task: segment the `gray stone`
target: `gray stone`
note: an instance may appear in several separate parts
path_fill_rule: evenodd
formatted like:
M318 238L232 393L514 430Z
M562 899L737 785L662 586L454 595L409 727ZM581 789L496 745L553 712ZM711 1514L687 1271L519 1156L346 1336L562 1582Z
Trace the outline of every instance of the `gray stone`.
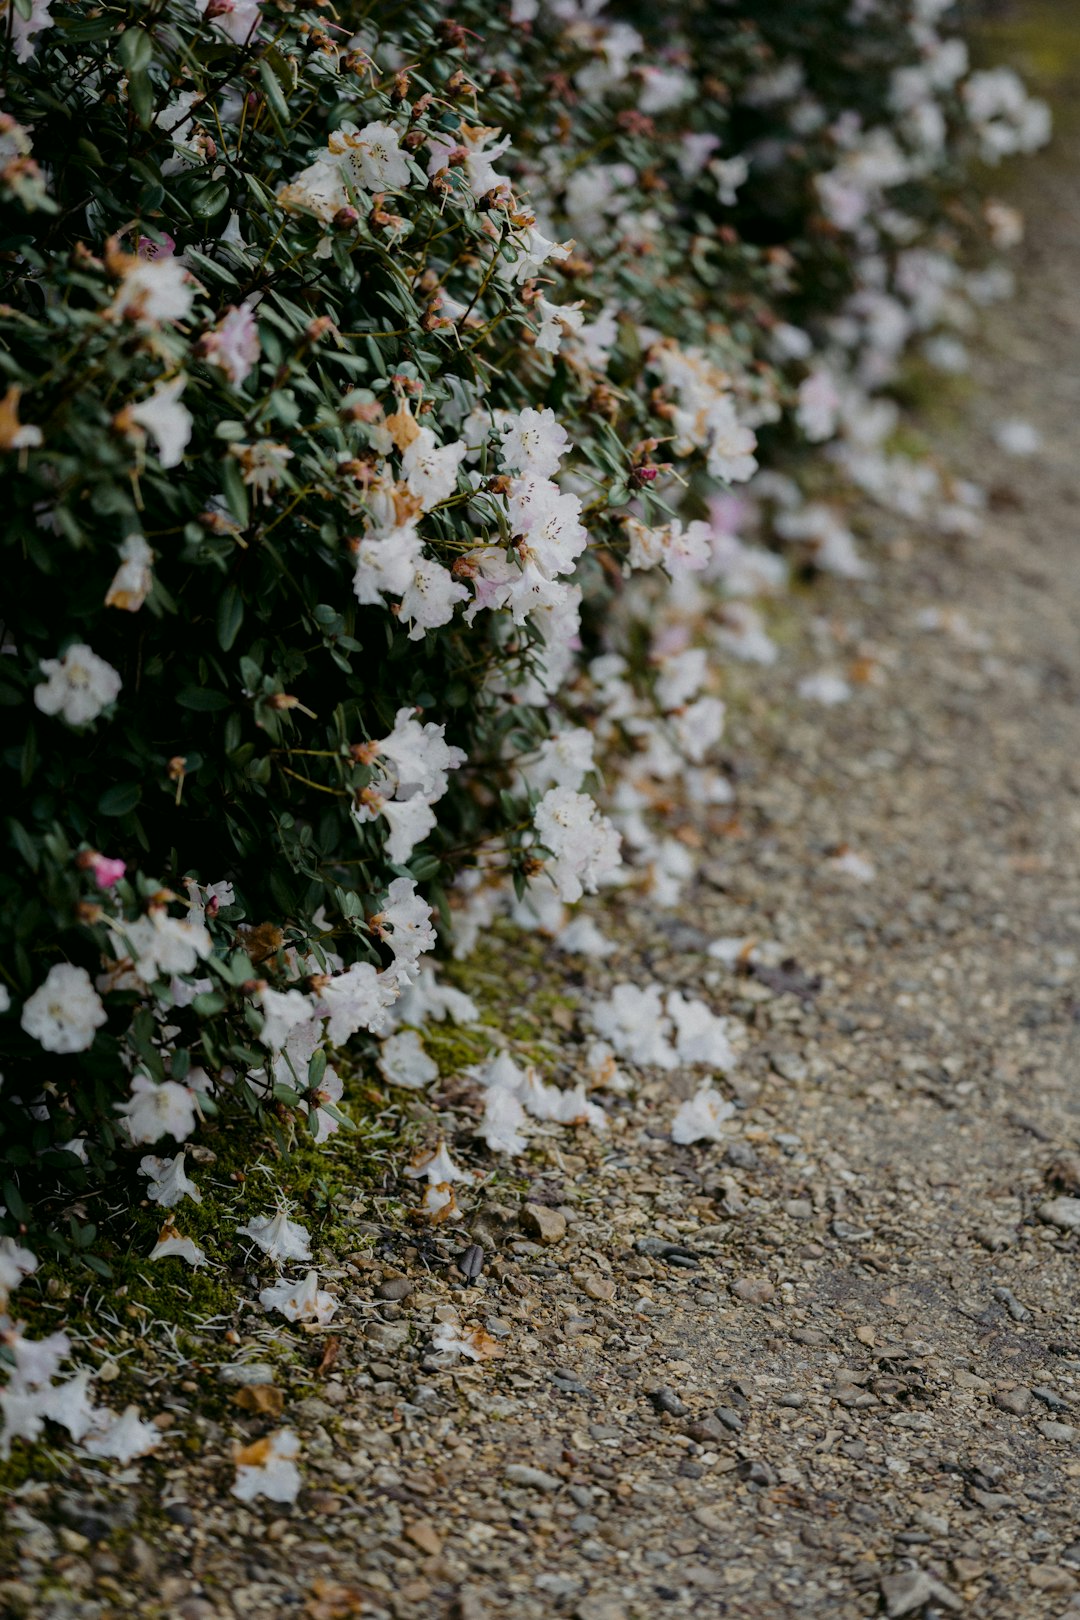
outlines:
M390 1323L371 1322L367 1324L365 1331L366 1343L380 1350L392 1352L400 1350L408 1343L410 1331L408 1322Z
M564 1482L556 1476L528 1465L512 1464L505 1469L505 1477L510 1484L544 1492L553 1492L559 1490Z
M892 1619L918 1612L931 1602L954 1611L962 1608L962 1599L927 1572L916 1566L881 1577L880 1583L881 1593L887 1615Z
M274 1380L274 1369L270 1364L257 1362L233 1363L218 1368L217 1377L221 1383L245 1387L251 1387L272 1384Z
M1080 1198L1062 1196L1046 1202L1038 1210L1039 1219L1064 1231L1071 1231L1080 1228Z

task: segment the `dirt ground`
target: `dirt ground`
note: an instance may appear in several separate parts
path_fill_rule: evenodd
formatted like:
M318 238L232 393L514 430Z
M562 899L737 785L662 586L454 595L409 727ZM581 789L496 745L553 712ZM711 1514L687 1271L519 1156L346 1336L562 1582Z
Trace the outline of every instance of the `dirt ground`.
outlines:
M674 914L620 898L593 913L621 948L603 964L559 958L531 971L537 989L566 977L582 1002L624 979L697 993L745 1027L726 1143L677 1149L669 1138L672 1098L693 1090L693 1076L644 1076L636 1097L615 1099L608 1133L550 1131L519 1199L488 1197L453 1237L420 1238L360 1217L355 1255L337 1258L342 1307L331 1328L304 1336L299 1368L270 1370L302 1447L305 1487L296 1506L241 1505L229 1496L231 1445L268 1427L223 1399L218 1370L177 1369L175 1411L189 1414L151 1468L103 1485L87 1472L21 1492L10 1507L20 1555L0 1590L6 1613L60 1620L133 1614L208 1620L255 1616L622 1620L940 1615L1080 1617L1080 1327L1077 1256L1080 1196L1080 861L1080 458L1080 138L1067 122L1054 148L1022 173L1028 228L1017 299L987 316L970 395L930 409L920 423L939 457L990 491L985 533L958 543L873 517L874 580L808 592L779 665L737 677L726 751L738 783L737 815L703 841L697 878ZM433 1324L453 1317L484 1324L506 1354L485 1364L445 1367L430 1351ZM767 941L790 965L759 978L737 975L705 953L720 935ZM830 663L862 674L852 701L830 708L795 698L796 680ZM1043 447L1026 459L1003 454L993 432L1009 416L1033 422ZM252 1317L234 1352L256 1388L266 1320ZM449 1262L473 1238L487 1262L471 1289ZM828 864L845 845L870 860L877 875L863 883ZM200 1376L215 1382L215 1403L199 1404Z

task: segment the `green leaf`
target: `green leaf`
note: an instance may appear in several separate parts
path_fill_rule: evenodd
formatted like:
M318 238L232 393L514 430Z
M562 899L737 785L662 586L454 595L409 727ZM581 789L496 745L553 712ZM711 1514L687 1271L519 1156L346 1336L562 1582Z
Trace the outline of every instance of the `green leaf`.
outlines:
M240 283L232 271L208 256L188 245L184 249L184 260L201 275L231 287L238 287Z
M118 51L119 58L129 73L145 72L149 67L153 59L153 40L142 28L129 28L121 36Z
M152 81L145 70L130 73L128 80L128 101L141 128L148 129L152 123L154 112L154 93Z
M217 690L198 687L186 687L177 694L176 702L183 707L200 712L210 712L219 711L230 706L231 701L228 695Z
M229 585L223 592L219 601L217 617L217 631L219 646L225 651L231 650L243 622L244 614L244 602L239 590L235 585Z
M194 193L191 203L191 212L195 218L206 220L221 212L228 203L230 194L228 183L223 180L211 182L201 187Z
M237 523L246 528L250 521L250 509L247 490L243 482L239 465L234 457L228 456L218 466L226 502L231 515Z
M119 817L127 814L140 803L142 796L141 784L135 783L125 783L116 785L106 790L98 800L98 810L101 815Z
M20 854L32 871L37 872L39 865L39 854L36 846L28 833L21 823L11 817L9 824L12 841Z
M258 64L259 74L268 107L275 121L282 126L287 126L290 121L289 107L279 81L267 60L263 57Z
M321 1084L327 1065L327 1056L325 1050L321 1048L314 1052L309 1062L308 1071L308 1083L310 1087L317 1089Z
M3 1183L3 1198L8 1210L17 1221L24 1222L28 1220L30 1213L16 1183L9 1179Z

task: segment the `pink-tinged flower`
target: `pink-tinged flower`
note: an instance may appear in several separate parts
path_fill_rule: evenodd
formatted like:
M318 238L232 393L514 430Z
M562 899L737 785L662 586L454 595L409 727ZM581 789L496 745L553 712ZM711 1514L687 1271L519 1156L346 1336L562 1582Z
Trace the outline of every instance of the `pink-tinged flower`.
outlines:
M175 239L167 233L161 233L162 237L161 242L156 242L145 236L139 238L136 251L139 257L150 261L173 256L176 248Z
M96 885L101 889L108 889L112 887L124 877L126 870L126 863L122 860L97 854L91 863L91 867Z
M200 351L211 364L218 366L235 386L241 386L258 360L261 352L259 335L254 310L248 302L238 307L230 308L218 326L201 339Z

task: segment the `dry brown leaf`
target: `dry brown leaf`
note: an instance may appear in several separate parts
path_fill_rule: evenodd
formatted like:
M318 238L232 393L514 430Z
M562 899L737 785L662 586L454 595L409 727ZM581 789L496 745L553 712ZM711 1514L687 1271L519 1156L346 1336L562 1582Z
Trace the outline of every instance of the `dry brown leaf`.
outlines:
M276 953L284 943L284 935L281 929L269 922L260 924L241 934L241 941L246 952L253 963L261 963Z
M284 1392L273 1385L262 1384L242 1387L233 1396L234 1403L243 1409L254 1414L276 1418L280 1416L284 1407Z

